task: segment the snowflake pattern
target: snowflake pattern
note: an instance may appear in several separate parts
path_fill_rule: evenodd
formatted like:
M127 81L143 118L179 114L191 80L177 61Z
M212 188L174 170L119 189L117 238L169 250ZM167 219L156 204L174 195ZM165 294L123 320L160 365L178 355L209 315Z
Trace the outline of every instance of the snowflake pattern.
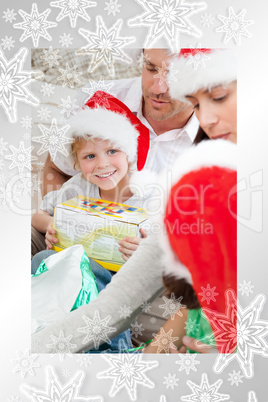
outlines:
M48 344L47 343L47 347L52 348L51 354L59 354L60 360L63 361L64 357L67 356L72 357L72 354L71 349L75 348L78 345L74 344L73 344L69 341L72 339L73 335L68 335L70 336L64 337L63 331L61 330L58 337L52 334L50 336L54 343Z
M39 14L37 5L38 4L34 3L32 4L31 15L20 9L19 11L18 11L22 18L23 18L23 22L17 23L13 25L14 28L19 29L23 29L24 31L22 35L19 40L22 42L31 37L33 42L34 47L38 47L40 38L41 37L51 42L52 38L47 31L47 30L57 26L57 23L47 21L47 18L51 11L50 9L46 9L43 13Z
M188 59L186 64L189 65L193 65L194 70L198 70L197 69L200 65L202 68L206 68L206 60L210 60L211 58L209 55L209 50L204 50L204 49L199 42L195 48L191 47L189 48L193 51L188 53ZM198 49L202 49L202 52L198 51ZM196 50L197 48L197 52L196 52L192 50Z
M20 148L16 148L12 145L9 146L10 150L12 151L12 155L6 155L5 158L12 161L11 166L10 164L9 169L12 169L17 167L19 171L19 173L23 173L24 168L31 170L31 159L36 160L37 158L32 156L32 159L31 156L31 151L32 151L34 147L32 146L26 149L25 148L24 143L25 142L21 141L19 147Z
M69 34L63 33L62 37L61 35L60 38L59 43L60 43L62 47L66 47L67 48L71 45L72 45L73 38L69 32Z
M201 302L206 301L208 305L210 304L211 300L215 302L216 301L215 296L217 296L220 294L216 292L215 291L216 287L215 285L212 289L210 286L210 284L207 284L207 287L205 288L202 286L201 285L202 292L198 293L198 295L202 296Z
M53 94L54 94L55 87L50 83L46 83L42 85L41 84L41 88L40 92L44 94L42 95L49 97Z
M166 389L167 389L171 388L173 391L175 386L179 386L178 385L179 378L176 377L176 374L172 375L171 376L171 372L170 374L169 372L167 377L164 376L165 381L163 381L163 383L166 387Z
M20 372L21 376L21 378L23 378L28 374L34 376L34 368L40 367L40 364L34 361L38 358L38 355L34 354L30 354L30 350L25 350L25 353L17 352L18 359L11 360L15 363L16 363L16 367L13 370L14 373Z
M224 24L215 30L217 32L225 32L225 35L223 43L226 44L228 43L230 39L234 39L237 45L241 45L241 36L252 37L251 33L247 31L246 27L254 23L254 20L244 20L245 12L246 14L246 9L243 9L237 16L235 13L233 8L229 7L229 17L218 15L218 19Z
M62 58L59 54L58 56L59 49L53 50L52 46L51 45L47 51L47 49L43 49L43 52L44 54L40 56L40 59L43 60L43 65L49 64L49 68L52 68L55 63L55 65L59 65L59 64L58 60Z
M97 3L93 1L85 0L78 0L80 1L72 0L59 0L50 3L50 6L60 8L61 10L60 14L57 16L56 21L60 21L66 17L69 17L71 26L73 28L75 28L77 23L77 18L80 17L89 22L91 17L87 14L86 9L88 8L97 6Z
M155 324L157 321L156 317L153 316L149 318L149 322L152 324Z
M1 187L0 190L0 196L1 204L2 208L6 210L9 208L11 208L14 203L14 201L17 202L19 202L19 198L17 197L21 194L19 193L21 192L17 191L17 186L14 186L9 183L5 186L7 187Z
M14 12L14 9L10 10L8 7L7 11L4 11L3 13L3 17L1 17L5 19L5 22L9 22L11 23L16 20L16 15L18 14Z
M87 100L91 98L97 91L101 91L106 93L106 96L104 96L98 97L98 105L102 106L102 105L108 108L110 107L109 102L109 98L111 95L110 90L114 85L114 83L104 83L102 76L101 79L97 82L91 79L90 78L90 82L89 86L82 88L82 92L86 93L88 96L87 95Z
M77 71L77 66L75 65L72 67L70 67L68 63L66 63L66 67L65 69L61 69L60 67L59 71L62 75L56 79L58 80L56 81L63 81L62 87L69 86L70 88L74 88L74 84L77 83L77 84L81 83L81 82L78 77L83 74L81 72Z
M89 355L91 354L84 354L86 353L82 354L78 357L77 361L79 362L80 366L85 368L89 367L89 365L93 363L93 356Z
M0 104L4 109L9 121L14 124L17 120L17 102L19 101L36 106L39 104L39 99L30 92L27 87L33 80L31 71L22 70L28 54L28 50L26 48L22 48L16 53L12 59L8 61L5 57L3 52L0 47Z
M187 319L186 323L184 324L186 324L184 328L185 330L186 328L187 334L187 335L192 336L197 332L195 331L198 331L200 324L198 324L197 325L196 320L197 319L193 320L189 318L190 319Z
M251 285L251 281L247 282L244 279L243 283L240 283L239 286L238 291L241 292L242 296L246 294L248 297L250 293L254 293L253 292L254 285Z
M145 330L145 328L143 328L143 324L142 323L138 324L137 320L134 324L131 324L130 333L131 331L131 336L132 336L136 339L138 339L138 337L143 335L143 333Z
M67 99L60 98L62 103L59 106L62 110L59 112L64 115L64 117L68 118L72 115L75 115L76 113L76 109L79 109L79 107L76 103L77 99L71 99L70 95L69 97L68 95Z
M5 51L5 49L8 49L9 50L14 47L14 43L16 42L12 39L12 36L8 37L9 36L5 36L5 38L1 39L2 41L1 45Z
M203 27L207 27L208 28L213 25L215 20L211 13L204 13L201 17L200 22Z
M78 332L85 333L86 335L82 342L84 344L90 341L94 341L94 346L97 350L102 342L110 343L110 339L108 335L116 331L116 328L110 327L109 328L108 324L112 317L110 315L101 320L98 309L94 314L93 320L90 319L85 315L82 317L86 323L86 327L82 327L77 329Z
M159 333L157 334L151 334L155 337L154 338L151 344L153 346L157 346L157 350L156 353L161 353L162 351L167 354L169 353L170 344L175 343L173 342L180 339L177 337L172 337L173 331L173 329L170 329L167 333L163 327L161 327Z
M51 111L46 107L40 107L42 108L37 111L37 116L41 121L45 120L46 122L51 116Z
M213 401L218 402L228 400L230 399L230 395L218 393L218 390L222 384L223 381L221 379L217 381L214 384L210 385L209 384L206 372L202 374L202 376L201 385L198 385L189 380L187 382L188 385L191 389L193 393L190 395L181 397L181 400L187 402L192 402L197 401L195 402L204 401Z
M196 3L189 3L183 0L153 0L149 2L145 2L142 0L135 0L145 9L144 13L128 20L129 27L149 26L149 32L143 46L145 48L151 48L161 37L165 37L170 48L174 52L179 52L180 48L180 33L184 33L196 37L200 37L202 33L190 20L190 17L206 8L206 3L202 2Z
M152 304L148 302L143 302L141 306L142 310L142 312L147 313L149 313L152 307Z
M222 343L225 350L234 351L237 339L237 349L235 353L221 353L216 359L213 369L216 373L221 373L229 364L232 360L237 360L243 373L246 378L252 378L254 374L253 357L254 354L259 354L264 357L268 358L268 343L264 339L268 334L268 321L260 320L259 317L264 305L266 299L264 295L259 294L244 310L237 300L237 333L236 330L236 317L234 305L236 305L236 297L233 291L230 290L226 292L227 303L227 308L226 315L217 314L205 307L204 311L211 325L214 329L214 338L218 344Z
M69 378L71 375L70 369L69 369L65 367L62 369L62 374L64 378Z
M23 190L22 196L23 195L29 194L31 196L35 195L34 194L34 192L40 192L40 188L41 182L38 178L37 174L32 175L29 173L28 172L26 177L21 177L20 180L22 182L21 185L18 185L18 188L22 188Z
M125 304L126 305L120 306L120 307L118 311L120 319L121 318L126 319L126 318L131 316L132 312L131 308Z
M22 402L22 401L19 396L13 395L12 394L11 398L9 398L5 401L8 402Z
M6 175L4 173L0 173L0 185L4 185L6 181ZM2 162L1 160L0 162Z
M234 385L239 386L239 383L243 383L242 378L244 377L242 376L240 371L236 372L234 369L232 373L229 373L229 377L231 377L227 380L231 382L231 385Z
M44 390L38 389L27 384L22 384L20 389L32 402L49 401L79 402L103 402L102 396L90 396L84 397L79 394L85 378L85 374L81 371L78 371L66 384L62 385L59 380L53 367L48 366L46 369L46 389Z
M176 314L182 317L183 315L181 311L184 307L185 309L187 307L185 305L181 304L183 298L181 295L180 297L176 299L174 293L171 293L170 299L165 296L163 296L164 304L158 306L160 308L165 310L163 314L161 315L164 317L171 317L171 320L174 320Z
M5 151L9 151L8 150L6 146L8 145L7 141L6 143L3 138L0 138L0 155L4 156L3 155Z
M119 7L120 9L121 5L122 4L118 4L118 0L110 0L110 2L105 2L106 6L104 9L104 10L108 12L108 15L113 14L114 17L116 13L116 12L120 13Z
M135 37L120 37L119 33L121 29L123 21L122 19L118 19L116 23L108 30L101 16L96 16L96 33L90 31L82 28L78 30L79 34L85 38L89 42L86 46L77 51L77 55L84 54L93 53L93 57L89 67L88 72L93 72L101 63L105 64L111 76L114 76L114 60L117 59L130 64L132 60L122 49L123 47L128 45L136 40Z
M110 364L110 368L104 371L97 374L97 378L102 379L113 379L113 384L108 394L112 397L116 395L121 388L125 387L131 400L136 402L137 398L137 388L138 384L152 389L156 385L145 375L146 371L150 370L158 366L158 361L142 361L142 355L138 354L122 354L118 356L114 355L110 356L106 355L103 355L103 358Z
M22 117L22 120L20 122L21 126L27 130L32 128L32 118L31 118L28 116L24 117Z
M175 363L180 365L179 370L179 372L185 370L187 375L189 375L191 370L195 371L196 372L197 370L196 365L201 363L199 362L201 361L195 360L197 355L193 354L180 354L179 356L180 360L176 361Z
M68 152L65 147L65 145L72 143L72 139L65 136L65 134L70 126L68 125L58 128L57 123L57 119L53 118L50 128L47 127L41 124L37 124L43 135L39 137L34 137L31 139L35 142L42 144L41 148L37 151L37 156L49 151L50 154L53 161L54 161L58 152L68 157Z
M168 76L169 68L163 60L162 63L162 67L155 67L158 72L158 73L153 76L153 78L158 79L159 79L159 85L162 85L164 82L167 87L169 83ZM172 65L171 67L171 72L172 70ZM174 75L174 71L173 69L173 73Z

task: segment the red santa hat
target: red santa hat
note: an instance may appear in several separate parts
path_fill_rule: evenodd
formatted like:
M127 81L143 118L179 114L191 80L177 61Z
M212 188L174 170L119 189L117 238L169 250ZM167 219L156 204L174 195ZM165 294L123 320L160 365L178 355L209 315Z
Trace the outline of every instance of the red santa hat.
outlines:
M193 286L201 307L209 307L217 314L226 314L225 290L232 289L236 294L237 280L237 226L236 213L237 209L236 190L237 177L236 166L237 162L236 145L228 141L221 140L205 141L187 151L179 158L172 171L170 187L164 200L165 211L162 223L163 229L161 236L161 242L164 252L164 262L165 270L164 275L179 279L183 278ZM209 286L217 293L208 306L204 292Z
M169 75L169 91L172 98L187 102L186 95L190 95L195 93L201 89L210 89L219 85L226 85L237 79L236 64L235 53L229 49L213 49L203 48L187 49L183 48L180 52L178 56L173 57L172 62L172 69Z
M125 104L113 96L102 91L97 91L86 103L81 111L77 112L75 116L69 120L70 127L67 134L73 139L82 137L86 137L89 135L93 138L110 141L113 146L119 149L127 154L129 162L138 170L142 170L145 164L150 144L149 131L131 111ZM69 145L69 161L73 166L74 162L74 157L71 150L71 145Z

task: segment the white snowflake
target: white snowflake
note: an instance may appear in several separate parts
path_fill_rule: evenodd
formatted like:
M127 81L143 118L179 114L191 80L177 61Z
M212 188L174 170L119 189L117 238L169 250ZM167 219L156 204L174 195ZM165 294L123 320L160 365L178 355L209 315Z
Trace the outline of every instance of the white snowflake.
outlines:
M147 313L149 313L152 307L152 304L148 302L143 302L141 306L142 308L142 312Z
M66 17L69 17L72 29L73 28L75 28L77 23L77 18L80 17L89 22L91 17L87 14L86 9L88 8L97 6L97 3L92 1L86 0L57 0L59 1L54 1L50 3L50 6L60 8L61 10L60 14L57 16L56 21L60 21Z
M181 308L182 309L186 307L186 306L180 303L182 302L183 296L180 296L180 297L176 299L174 293L172 293L169 299L163 295L164 303L165 304L159 305L159 308L161 308L165 310L163 314L161 315L164 317L168 316L171 317L172 320L174 320L176 314L180 316L182 316Z
M163 384L166 385L166 389L167 389L171 388L173 391L175 386L179 386L178 385L179 378L176 377L176 374L172 375L171 376L171 372L170 374L169 372L167 377L164 376L165 381L163 381Z
M62 374L64 378L69 378L71 374L70 369L69 369L65 367L62 369Z
M165 354L169 353L170 344L179 339L178 337L172 337L173 331L173 329L170 329L167 333L163 327L161 327L160 330L161 331L157 334L151 334L155 337L154 338L151 344L153 346L157 346L157 350L156 353L161 353L163 350Z
M75 65L71 68L68 63L66 63L66 67L65 69L61 69L60 67L59 71L62 75L56 79L58 80L56 81L63 81L62 87L63 86L64 87L68 85L70 88L74 88L74 84L77 83L81 83L81 81L77 77L83 74L77 70L77 66Z
M79 107L76 103L77 99L71 99L70 95L69 97L68 95L67 99L60 98L62 103L58 106L62 109L60 112L60 113L65 115L63 116L68 118L72 115L75 115L76 113L75 109L79 109Z
M54 86L50 83L46 83L42 85L41 84L41 88L40 92L42 92L44 96L50 97L53 93L54 95L55 86Z
M247 282L244 279L243 283L240 283L239 286L238 291L241 292L242 296L246 294L248 297L250 293L254 293L253 292L254 285L251 285L251 281Z
M32 128L32 118L31 118L28 116L24 117L22 117L22 120L20 122L21 126L27 130Z
M260 294L243 310L233 291L226 291L226 300L227 309L226 314L217 314L207 308L203 309L209 321L213 328L214 337L218 345L222 342L225 350L234 351L234 353L222 353L217 356L213 370L217 373L221 373L229 364L232 360L237 360L243 373L246 378L252 378L254 374L253 357L254 354L259 354L263 357L268 357L268 342L264 339L268 334L268 321L260 320L259 317L264 305L266 299L264 295ZM235 309L237 303L237 321L236 319ZM235 349L237 339L237 351Z
M18 14L14 12L14 9L10 10L8 7L7 11L4 11L3 13L3 17L1 17L5 19L5 22L9 22L11 23L16 20L16 15Z
M80 389L82 388L85 377L85 375L82 371L78 371L66 384L62 385L59 380L53 367L48 366L46 369L46 389L44 390L38 389L27 384L22 384L19 389L33 402L48 401L52 401L77 402L103 402L102 396L88 396L84 397L80 395Z
M145 2L142 0L135 0L141 5L146 12L127 21L130 27L148 26L150 28L143 47L146 48L151 48L161 37L165 37L169 46L173 52L178 52L180 49L180 33L184 33L196 37L200 37L203 33L190 21L190 17L195 14L206 8L206 2L192 3L182 0L153 0L149 2Z
M23 135L23 139L26 141L27 141L31 138L31 134L29 132L25 132Z
M38 47L40 38L41 37L51 42L52 38L48 33L47 30L57 26L57 23L51 22L46 20L51 11L48 7L43 13L39 14L37 5L38 4L34 3L32 4L31 15L22 10L18 11L22 18L23 18L23 22L17 23L13 25L14 28L19 29L25 30L20 38L20 43L31 37L33 42L34 47Z
M32 196L34 195L34 192L40 192L40 187L41 183L39 179L38 181L38 177L37 174L32 175L29 173L28 172L26 177L21 177L20 180L23 183L20 185L18 185L18 188L22 188L23 190L22 196L23 195L28 194Z
M19 198L18 197L20 194L21 193L17 191L17 186L10 185L10 183L8 183L5 187L1 187L0 190L0 194L1 206L6 210L12 207L14 203L14 201L17 202L19 202Z
M211 58L209 55L209 50L204 50L202 47L200 43L194 48L191 47L191 51L192 50L197 48L197 52L189 52L188 56L187 65L191 65L192 64L195 71L200 66L204 68L206 68L206 60L210 60ZM202 49L201 48L203 49L201 53L198 49Z
M41 148L37 152L37 156L49 151L50 155L54 161L58 152L68 157L68 152L65 147L66 144L72 143L72 139L65 136L65 132L66 133L70 126L68 125L58 128L57 123L57 119L52 119L51 125L49 128L41 124L37 124L42 133L42 136L32 138L33 141L42 144Z
M200 22L203 27L207 27L208 28L213 25L215 20L211 13L204 13L201 17Z
M70 34L63 33L62 37L61 35L60 38L59 43L60 43L62 47L66 47L67 49L71 44L72 46L73 36L72 38Z
M145 331L145 328L143 328L143 324L142 323L138 324L137 320L134 324L131 324L130 333L131 331L131 336L132 336L136 339L139 337L137 336L142 336L144 331Z
M110 107L109 102L109 98L111 95L110 88L114 87L114 83L105 84L103 80L103 78L102 78L97 82L91 79L90 79L90 85L83 88L82 87L82 92L88 94L87 98L86 100L90 99L95 93L99 91L107 93L106 94L106 96L102 96L98 98L98 103L100 106L102 105L108 108Z
M46 122L51 116L51 111L46 107L41 107L41 109L37 111L37 117L40 118L41 121L45 120Z
M110 0L110 2L105 2L105 3L107 7L103 9L108 11L108 15L113 14L114 17L116 13L116 12L120 13L119 7L120 9L121 5L122 4L118 4L118 0Z
M220 294L216 292L215 291L216 287L215 285L212 289L210 286L210 284L207 284L207 287L205 288L202 286L201 285L202 292L198 293L198 295L202 296L201 302L203 302L205 299L208 305L209 305L211 301L211 300L215 302L216 301L215 296L217 296Z
M181 397L181 400L187 402L192 402L197 401L195 402L204 401L213 401L218 402L228 400L230 399L230 395L218 393L218 390L222 384L223 381L221 379L217 381L214 384L210 385L209 384L206 372L202 374L202 376L201 385L198 385L189 380L187 382L188 386L190 387L193 392L191 395Z
M6 175L4 173L0 173L0 185L4 185L6 181Z
M82 354L78 357L77 361L79 362L81 367L87 368L89 365L93 363L93 356L89 354L84 354L86 353Z
M82 317L86 323L86 327L78 328L76 331L81 332L86 334L86 336L83 340L83 344L93 340L94 346L97 350L102 342L110 343L110 339L108 335L116 331L116 328L110 327L109 328L108 324L112 317L110 315L101 320L98 309L94 314L93 320L90 319L85 315Z
M120 307L118 311L120 318L126 319L126 318L131 316L132 312L131 308L125 304L124 305Z
M243 383L244 382L242 380L243 376L240 371L236 372L234 369L232 373L229 373L230 378L227 380L231 382L231 385L234 385L239 386L239 383Z
M3 157L4 151L8 151L8 150L6 146L8 143L3 141L5 140L2 138L0 138L0 155L2 155Z
M72 353L71 349L75 348L78 345L74 344L73 344L69 341L72 339L73 335L68 335L70 336L64 337L63 331L61 330L58 337L52 334L50 336L54 343L48 344L47 343L47 347L52 348L51 354L59 354L60 360L63 361L64 357L68 356L72 357Z
M188 375L189 375L191 370L192 370L196 372L198 368L194 367L198 364L200 364L200 361L196 360L196 355L194 354L190 354L186 353L188 354L179 354L180 360L176 361L175 363L180 365L179 372L185 370L187 374Z
M31 151L32 151L34 147L32 146L26 149L25 148L24 143L25 142L21 141L18 149L11 145L9 147L12 152L12 154L4 156L6 157L4 158L12 161L12 162L8 169L12 169L17 167L19 171L19 173L23 173L24 168L31 170L31 159L36 160L37 158L32 156L31 158Z
M115 355L110 356L106 355L103 355L103 358L110 364L110 368L104 371L97 374L97 378L102 379L113 379L113 384L109 392L109 396L113 397L119 392L121 388L125 387L131 400L133 401L137 400L137 388L138 384L152 389L156 385L146 376L145 372L154 368L158 366L158 361L142 361L142 355L138 354L121 354L117 356Z
M186 329L188 335L190 336L194 335L199 328L200 324L198 324L197 325L196 320L197 319L193 320L189 318L188 318L185 324L186 324L184 328L185 329Z
M26 349L24 353L18 352L17 353L18 358L11 361L15 363L16 363L16 367L13 370L14 373L20 372L21 374L21 378L24 378L27 373L33 376L35 374L33 369L41 366L35 361L38 357L39 356L35 354L31 354L29 350Z
M38 172L39 171L43 171L44 166L44 162L37 162L36 161L35 166Z
M101 16L96 16L96 33L82 28L80 28L78 32L82 36L88 41L87 45L76 52L78 55L83 54L93 53L93 57L88 70L90 72L92 72L103 62L112 76L114 76L114 60L117 59L130 64L132 60L127 54L123 52L122 48L137 40L135 37L120 37L119 33L121 29L123 21L122 19L118 19L114 25L108 30Z
M255 22L252 20L244 20L245 12L246 14L246 9L243 9L237 16L235 13L233 8L229 7L229 17L218 15L218 19L224 24L215 30L217 32L226 32L223 43L225 44L228 43L230 39L234 39L237 45L241 45L241 36L252 37L251 33L246 30L247 26L252 24Z
M21 398L19 396L13 395L12 394L11 398L9 398L5 401L8 402L22 402Z
M12 39L12 36L8 37L9 36L5 36L5 38L1 39L2 41L1 45L5 51L5 49L8 49L9 50L14 47L14 43L16 42Z
M150 317L149 321L151 324L155 324L157 321L156 317L152 316L153 317Z
M155 67L158 72L158 73L153 76L153 78L158 79L159 79L159 85L162 85L164 82L168 87L169 82L168 77L169 68L163 60L162 63L162 67ZM173 69L173 73L174 75L174 71Z
M28 54L28 50L26 48L22 48L14 55L12 59L8 61L0 47L0 105L2 105L6 114L7 114L8 118L11 123L15 123L17 120L17 101L19 101L30 104L36 107L39 103L39 99L30 92L27 87L33 80L31 71L22 70Z
M55 65L59 65L59 64L58 60L62 58L59 54L58 56L59 49L53 50L52 46L50 46L48 50L44 49L43 50L44 55L42 55L41 54L40 59L44 60L43 65L44 65L48 64L50 69L55 63Z

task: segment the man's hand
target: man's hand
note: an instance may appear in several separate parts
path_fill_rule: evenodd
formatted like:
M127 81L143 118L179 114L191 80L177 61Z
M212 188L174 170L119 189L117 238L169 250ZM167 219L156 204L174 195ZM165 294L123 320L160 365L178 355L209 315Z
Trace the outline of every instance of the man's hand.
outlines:
M59 242L58 241L58 239L54 236L56 232L55 231L52 226L52 224L50 224L47 228L47 230L45 236L45 241L48 250L52 249L52 242L55 243Z
M131 257L133 253L137 250L138 246L143 239L147 237L147 232L143 229L141 227L140 232L142 236L142 237L127 236L118 242L119 246L119 250L122 254L122 258L126 261Z
M215 348L202 342L201 342L197 339L187 336L182 337L182 341L184 345L178 350L174 344L171 344L170 347L169 352L174 354L175 353L186 353L187 350L186 347L195 352L204 354L205 353L218 353L218 352L217 348Z

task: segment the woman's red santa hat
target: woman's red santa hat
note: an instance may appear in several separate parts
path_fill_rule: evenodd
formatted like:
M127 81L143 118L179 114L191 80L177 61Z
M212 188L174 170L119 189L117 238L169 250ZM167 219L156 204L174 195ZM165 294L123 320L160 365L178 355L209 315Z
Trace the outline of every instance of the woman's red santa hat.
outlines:
M164 275L178 279L184 279L192 285L202 308L208 307L217 315L226 314L227 309L225 292L230 288L236 295L237 279L237 222L236 218L237 208L236 189L237 177L236 164L237 158L236 145L228 141L221 140L206 141L184 153L178 160L172 171L170 188L164 200L165 212L162 224L163 229L160 242L163 248L165 270ZM207 303L204 290L208 289L208 285L218 294Z
M188 103L186 96L196 93L200 89L210 89L216 86L223 85L227 85L237 79L236 60L234 52L230 49L189 48L191 49L182 48L179 55L172 58L172 70L173 74L169 73L169 92L171 97Z
M69 138L85 138L90 137L103 140L108 140L114 147L119 149L127 154L128 160L134 169L142 170L145 164L150 144L149 131L131 111L125 104L113 96L102 91L97 91L86 103L83 108L73 117L69 120L70 127L68 131ZM75 161L71 149L71 145L69 145L69 162L73 165Z

